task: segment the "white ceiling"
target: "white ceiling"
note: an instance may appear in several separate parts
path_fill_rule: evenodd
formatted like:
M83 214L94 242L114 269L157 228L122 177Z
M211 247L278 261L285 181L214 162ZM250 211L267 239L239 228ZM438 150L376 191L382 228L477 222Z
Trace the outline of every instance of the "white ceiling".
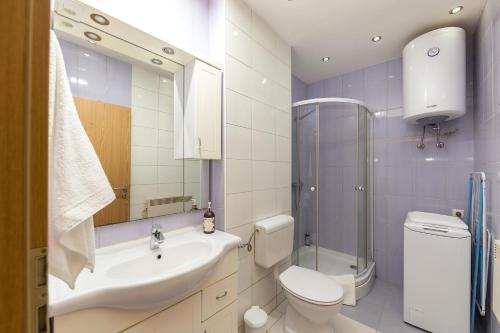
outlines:
M314 82L399 57L404 46L413 38L432 29L447 26L461 26L470 32L474 30L486 0L315 0L245 0L274 30L292 46L292 73L307 83ZM448 10L459 5L464 6L464 10L457 15L449 15ZM376 43L372 42L371 37L382 34L383 39ZM325 63L320 60L325 56L331 56L331 61Z

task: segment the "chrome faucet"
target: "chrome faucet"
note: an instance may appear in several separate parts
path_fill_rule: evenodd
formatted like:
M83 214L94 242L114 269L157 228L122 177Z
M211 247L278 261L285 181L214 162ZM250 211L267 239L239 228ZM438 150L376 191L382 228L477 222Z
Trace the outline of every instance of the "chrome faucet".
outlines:
M162 244L164 240L165 239L163 234L161 231L161 225L159 224L153 224L152 227L151 231L150 248L152 250L156 250L160 248L160 244Z

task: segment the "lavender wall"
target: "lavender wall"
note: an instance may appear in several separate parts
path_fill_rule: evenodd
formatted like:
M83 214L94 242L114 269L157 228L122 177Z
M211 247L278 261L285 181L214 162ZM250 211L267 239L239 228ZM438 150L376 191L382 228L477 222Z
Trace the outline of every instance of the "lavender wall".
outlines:
M475 126L475 170L485 172L487 181L487 223L495 238L499 238L500 232L500 105L500 2L496 0L488 0L476 32L476 87L477 109L474 120ZM489 311L491 307L491 287L490 292L488 311L486 317L480 321L485 332L500 333L500 324L497 317ZM490 272L494 271L491 266ZM490 288L492 282L490 277Z
M402 59L395 59L387 62L307 85L306 98L333 97L348 97L365 101L374 116L374 243L377 276L394 284L402 285L403 266L403 225L407 212L413 210L450 214L452 208L466 208L467 174L473 170L474 145L473 140L472 66L468 66L468 112L466 116L444 124L445 131L459 128L458 132L446 139L446 149L436 149L434 143L435 137L427 136L425 150L415 148L421 132L421 127L406 124L403 120L402 71ZM355 239L355 235L350 235L346 225L353 222L345 219L332 219L327 217L337 212L331 211L320 217L320 223L332 223L328 228L332 238L339 234L344 238ZM332 191L323 195L332 202L344 202L350 192L344 191Z

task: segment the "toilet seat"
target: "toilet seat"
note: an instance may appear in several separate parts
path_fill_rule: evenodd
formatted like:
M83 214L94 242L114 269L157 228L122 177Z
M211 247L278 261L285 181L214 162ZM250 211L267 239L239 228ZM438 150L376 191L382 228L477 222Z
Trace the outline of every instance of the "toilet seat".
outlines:
M294 296L307 302L314 304L327 306L337 304L343 301L343 289L341 285L323 273L309 269L296 266L292 266L280 274L279 278L282 285L285 290Z

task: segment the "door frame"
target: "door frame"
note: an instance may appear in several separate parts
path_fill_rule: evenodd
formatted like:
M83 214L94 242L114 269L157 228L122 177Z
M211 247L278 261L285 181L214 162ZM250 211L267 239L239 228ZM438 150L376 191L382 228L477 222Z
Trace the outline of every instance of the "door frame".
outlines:
M48 151L48 72L49 50L50 0L4 0L2 4L0 24L0 45L3 51L0 60L0 160L0 248L0 332L39 332L47 322L42 308L47 299L46 281L47 277L46 269L48 197L47 193ZM32 258L38 259L40 271L36 272L31 267ZM33 287L35 273L38 273L37 288ZM39 322L33 311L42 315ZM32 256L33 250L42 255Z

